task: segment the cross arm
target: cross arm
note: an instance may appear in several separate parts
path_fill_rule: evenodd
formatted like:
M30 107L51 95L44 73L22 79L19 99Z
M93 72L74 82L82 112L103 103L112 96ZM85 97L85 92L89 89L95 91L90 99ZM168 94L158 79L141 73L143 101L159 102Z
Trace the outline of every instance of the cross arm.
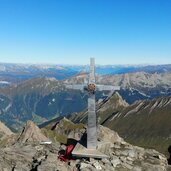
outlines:
M70 89L77 90L81 90L81 91L86 89L87 85L88 84L69 84L65 85L65 88Z
M109 91L120 90L120 87L119 86L105 85L98 85L100 84L96 85L96 90L99 91L106 91L104 90Z

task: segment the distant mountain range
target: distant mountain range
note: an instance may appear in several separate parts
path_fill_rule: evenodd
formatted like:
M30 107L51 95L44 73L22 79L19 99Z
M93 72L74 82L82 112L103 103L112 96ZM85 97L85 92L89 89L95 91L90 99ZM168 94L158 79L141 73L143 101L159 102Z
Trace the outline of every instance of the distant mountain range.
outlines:
M96 73L99 74L103 75L110 74L123 74L128 73L139 72L156 73L154 72L159 73L170 72L171 70L171 64L166 64L164 65L96 65ZM63 65L62 67L71 69L77 71L82 71L87 72L89 70L89 66L87 65L74 66L67 65L69 66Z
M52 119L58 116L66 116L74 112L79 112L83 110L87 107L87 102L88 94L78 91L67 90L64 85L67 84L86 83L87 78L87 74L79 74L64 80L59 81L54 78L43 77L41 78L35 78L19 83L21 84L9 86L5 88L0 88L0 119L3 121L11 128L17 129L22 127L22 126L28 119L36 122L37 123L41 123L50 119ZM135 102L136 100L151 99L162 96L167 96L171 95L171 73L147 74L149 73L140 72L139 73L121 74L115 75L101 76L97 76L97 82L102 84L119 85L121 89L119 93L127 103L131 104ZM110 92L97 92L97 100L101 99L101 100L105 99Z
M171 72L163 73L156 73L152 74L144 72L136 72L134 73L119 74L107 75L98 75L96 76L96 80L98 84L105 84L110 85L119 86L122 88L119 92L124 99L130 104L135 102L136 100L149 99L154 99L152 98L163 96L167 96L171 95ZM65 84L78 84L87 83L88 75L86 74L81 74L74 77L69 78L65 80L64 81Z
M3 87L13 84L16 84L29 79L40 77L45 77L43 76L49 77L53 77L59 80L65 79L78 73L78 72L68 68L63 68L62 66L50 65L40 65L22 64L8 64L0 63L0 86Z
M90 66L86 65L56 65L36 64L16 64L4 63L0 63L0 87L3 87L8 86L11 84L15 84L28 79L39 77L54 77L59 80L61 80L72 76L79 73L80 72L88 72ZM170 72L171 70L171 64L167 64L169 65L107 65L103 66L97 65L96 68L96 73L99 74L103 75L110 74L118 74L133 73L137 72L156 73L163 73Z

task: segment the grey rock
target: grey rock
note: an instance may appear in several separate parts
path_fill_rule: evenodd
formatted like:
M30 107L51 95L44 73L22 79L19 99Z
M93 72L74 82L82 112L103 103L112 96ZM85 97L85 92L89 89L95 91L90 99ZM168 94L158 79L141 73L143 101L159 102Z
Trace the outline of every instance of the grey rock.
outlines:
M8 147L0 149L0 171L29 171L33 170L42 171L95 171L153 171L169 171L169 166L168 166L166 157L162 154L154 150L146 149L134 146L126 142L116 133L112 131L107 128L100 126L98 135L100 142L99 140L98 150L105 153L110 158L105 158L101 160L90 158L89 160L81 158L79 158L76 160L71 160L67 162L60 161L58 158L58 152L62 149L66 149L65 145L60 146L58 143L49 145L42 145L38 142L41 136L39 136L35 140L35 136L39 132L38 136L43 134L36 128L37 130L35 135L33 135L30 130L25 132L28 136L21 136L22 140ZM25 137L29 137L29 141L26 141Z
M31 121L27 121L26 125L23 130L22 132L18 138L18 142L23 143L30 142L28 141L32 142L36 141L38 142L45 141L49 141L49 139L44 135L43 134L39 128Z
M111 161L111 162L113 166L114 167L116 167L119 163L120 165L122 161L118 158L120 157L114 156L112 160Z
M98 170L102 170L102 168L98 161L97 160L94 164L93 162L93 166Z
M0 121L0 133L3 135L7 135L8 136L13 134L13 133L5 124Z

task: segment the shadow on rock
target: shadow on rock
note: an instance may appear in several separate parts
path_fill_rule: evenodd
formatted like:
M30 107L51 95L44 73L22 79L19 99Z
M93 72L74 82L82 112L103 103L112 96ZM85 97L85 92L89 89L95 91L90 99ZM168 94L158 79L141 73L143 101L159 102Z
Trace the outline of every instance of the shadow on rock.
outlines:
M168 148L169 155L170 155L168 159L168 164L171 165L171 144Z

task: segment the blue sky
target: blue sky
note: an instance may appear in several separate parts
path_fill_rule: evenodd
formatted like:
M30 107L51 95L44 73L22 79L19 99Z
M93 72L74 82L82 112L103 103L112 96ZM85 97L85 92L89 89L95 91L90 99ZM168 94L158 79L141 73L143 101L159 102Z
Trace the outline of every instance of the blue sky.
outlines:
M0 62L39 63L72 64L88 64L90 57L95 57L98 64L166 64L171 63L171 0L0 0Z

